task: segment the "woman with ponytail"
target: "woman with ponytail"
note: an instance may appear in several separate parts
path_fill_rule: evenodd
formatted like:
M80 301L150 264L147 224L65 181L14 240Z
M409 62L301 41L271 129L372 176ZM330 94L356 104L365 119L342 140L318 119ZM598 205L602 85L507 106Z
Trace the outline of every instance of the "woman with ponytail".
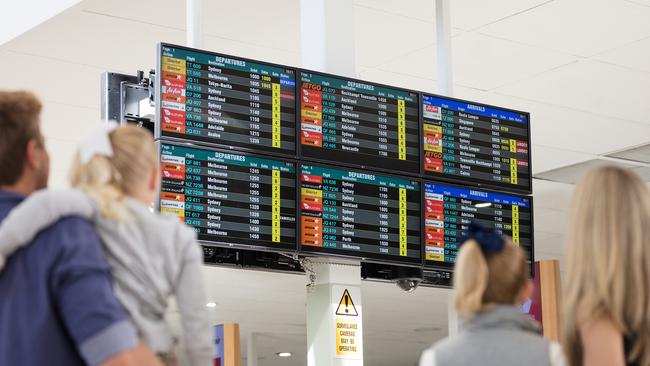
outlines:
M71 182L74 189L41 191L33 194L13 210L0 226L0 271L5 258L30 242L41 230L66 216L77 215L91 220L103 242L105 255L112 268L115 292L136 327L143 342L156 352L165 365L176 365L176 358L173 351L177 339L168 328L164 318L171 296L176 297L184 331L185 347L191 366L207 366L212 364L213 347L201 272L202 252L194 231L182 224L177 217L165 217L151 212L150 208L159 190L160 172L153 137L144 129L132 126L100 128L83 141L75 159Z
M564 359L559 345L549 342L541 337L538 325L527 316L521 313L518 307L532 295L533 287L532 283L528 278L528 268L524 251L509 239L472 222L466 235L467 239L460 248L454 274L454 287L455 291L454 306L463 321L459 334L439 342L422 354L419 366L454 366L459 365L508 366L530 365L537 366L551 366L564 365Z

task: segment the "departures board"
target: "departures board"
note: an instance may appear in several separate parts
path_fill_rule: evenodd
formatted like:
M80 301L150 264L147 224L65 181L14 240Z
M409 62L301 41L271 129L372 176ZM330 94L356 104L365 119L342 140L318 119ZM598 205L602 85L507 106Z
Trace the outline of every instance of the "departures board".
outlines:
M162 44L159 55L160 60L159 95L159 136L212 144L227 147L295 156L296 114L295 84L296 77L294 69L175 46Z
M365 171L348 170L301 163L299 175L301 248L303 252L318 252L395 261L421 263L420 229L420 183L417 181Z
M283 250L295 250L296 234L296 212L295 163L226 151L190 147L162 142L160 146L160 154L162 182L159 203L160 211L176 215L188 225L194 228L200 241L210 243L268 247Z
M446 180L458 183L492 187L499 189L529 193L531 189L529 118L527 113L503 109L470 102L423 94L423 167L425 177Z
M300 71L300 132L301 157L323 161L348 164L365 168L397 171L402 173L419 174L419 96L416 92L311 72Z
M456 261L457 252L462 242L462 236L471 222L477 222L486 227L494 229L499 232L512 238L513 242L526 250L529 262L532 262L533 245L532 197L499 193L477 189L429 182L424 182L424 229L425 263L431 265L453 266Z
M530 117L528 113L260 61L163 43L158 46L156 80L156 137L160 151L162 182L158 210L175 215L196 231L202 244L317 255L335 255L405 265L449 268L454 265L462 234L472 220L511 236L514 242L526 249L532 263L533 233L532 202L531 191L530 142Z

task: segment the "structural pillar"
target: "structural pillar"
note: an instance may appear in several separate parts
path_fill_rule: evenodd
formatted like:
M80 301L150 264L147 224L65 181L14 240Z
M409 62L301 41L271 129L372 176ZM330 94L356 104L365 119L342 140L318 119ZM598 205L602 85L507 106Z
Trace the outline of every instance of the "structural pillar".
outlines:
M308 269L313 275L313 282L309 284L307 295L307 322L308 366L363 366L362 301L360 286L361 276L360 263L356 261L348 261L335 258L320 257L312 259Z
M453 96L452 48L451 41L451 25L450 0L436 0L436 27L437 49L437 63L438 85L438 90L442 95L449 96Z
M360 261L323 257L309 259L306 270L310 279L307 296L308 366L363 366L362 312L360 282ZM302 68L349 77L355 77L354 28L354 9L352 0L300 0L301 50Z
M202 0L186 0L186 44L188 47L199 48L201 47L202 35L202 24L201 20L202 6Z

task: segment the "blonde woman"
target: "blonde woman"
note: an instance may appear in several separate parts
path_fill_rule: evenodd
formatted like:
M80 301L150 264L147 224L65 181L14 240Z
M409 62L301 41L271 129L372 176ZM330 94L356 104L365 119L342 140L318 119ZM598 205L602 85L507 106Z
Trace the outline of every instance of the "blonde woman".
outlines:
M464 321L459 334L439 342L422 354L419 366L457 366L471 365L494 366L510 366L531 365L535 366L564 365L560 346L543 339L539 333L539 326L527 316L521 313L518 307L531 296L533 289L532 283L528 278L528 268L524 251L513 244L511 240L473 223L469 228L468 239L461 247L455 268L454 280L455 296L454 302L456 310Z
M608 166L591 171L577 186L573 201L567 230L565 264L567 275L565 283L563 331L563 346L570 366L599 366L650 365L650 196L644 182L630 170Z
M176 359L172 351L176 339L167 327L164 317L170 295L176 297L185 335L185 346L192 366L207 366L212 364L212 341L201 274L202 252L193 232L175 217L165 217L152 213L149 208L156 196L160 181L156 151L151 134L144 129L130 126L98 130L82 142L73 171L72 184L75 189L44 191L33 194L13 210L0 226L0 269L3 259L31 241L43 227L47 227L65 216L78 215L91 220L104 245L104 251L112 270L115 293L139 331L141 339L154 351L166 365L175 365Z

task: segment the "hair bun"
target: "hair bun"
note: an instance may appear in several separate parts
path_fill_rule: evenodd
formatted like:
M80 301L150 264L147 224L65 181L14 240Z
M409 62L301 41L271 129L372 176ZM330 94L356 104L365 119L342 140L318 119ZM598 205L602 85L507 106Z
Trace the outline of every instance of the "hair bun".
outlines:
M479 223L472 220L466 232L463 233L463 237L464 241L471 240L475 240L484 252L499 252L505 247L505 241L502 235L498 233L493 229L487 228Z

